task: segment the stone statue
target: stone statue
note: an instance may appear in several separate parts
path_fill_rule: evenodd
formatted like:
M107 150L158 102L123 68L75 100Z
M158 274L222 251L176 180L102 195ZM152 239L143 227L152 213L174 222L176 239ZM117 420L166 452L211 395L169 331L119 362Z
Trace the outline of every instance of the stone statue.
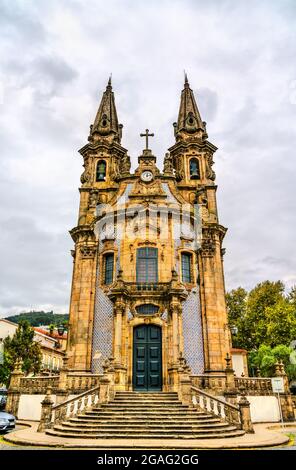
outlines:
M126 153L121 160L120 163L120 172L121 174L125 174L130 172L131 165L130 160L130 158Z
M164 165L164 173L172 173L173 171L173 167L172 158L170 154L168 153L165 154Z

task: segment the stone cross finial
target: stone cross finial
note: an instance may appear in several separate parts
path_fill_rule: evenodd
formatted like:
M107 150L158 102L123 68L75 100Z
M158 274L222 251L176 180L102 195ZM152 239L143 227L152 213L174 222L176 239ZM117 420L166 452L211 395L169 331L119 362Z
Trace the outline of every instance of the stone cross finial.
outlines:
M150 133L149 135L149 129L146 129L145 133L141 133L140 135L141 137L145 137L146 139L146 148L144 149L148 150L149 149L148 144L148 139L149 137L153 137L154 135L154 133Z

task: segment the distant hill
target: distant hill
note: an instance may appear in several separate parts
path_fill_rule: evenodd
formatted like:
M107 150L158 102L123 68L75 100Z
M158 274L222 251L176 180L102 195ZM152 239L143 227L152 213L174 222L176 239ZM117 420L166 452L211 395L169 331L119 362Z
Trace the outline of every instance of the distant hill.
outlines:
M7 317L5 319L18 324L22 320L27 320L33 326L48 325L53 324L57 326L62 323L66 322L70 319L68 314L54 314L53 311L48 312L40 311L33 311L29 312L21 313L20 314Z

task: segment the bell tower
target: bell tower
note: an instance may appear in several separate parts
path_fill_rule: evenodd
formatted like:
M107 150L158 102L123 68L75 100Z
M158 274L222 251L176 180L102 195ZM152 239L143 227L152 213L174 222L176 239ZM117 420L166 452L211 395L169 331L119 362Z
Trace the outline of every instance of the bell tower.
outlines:
M70 306L69 339L68 351L69 361L69 367L78 370L90 370L91 364L91 351L93 327L97 254L97 238L95 234L96 208L98 204L107 204L118 190L120 178L130 175L130 159L125 148L121 146L122 126L118 121L113 90L110 77L107 86L100 103L94 122L91 126L87 144L79 150L83 158L84 171L81 176L79 215L77 225L70 232L76 248L72 251L74 261Z
M219 224L216 197L217 186L215 182L216 175L213 169L213 155L218 148L207 140L208 136L206 128L206 122L202 121L194 95L186 74L185 81L181 96L178 119L174 126L175 143L169 150L169 154L166 155L164 173L167 167L175 177L178 190L191 205L198 207L201 217L201 225L202 237L201 246L198 252L198 265L200 289L200 302L202 315L204 350L205 372L224 372L226 354L230 352L230 334L227 319L223 264L223 255L222 242L227 229Z

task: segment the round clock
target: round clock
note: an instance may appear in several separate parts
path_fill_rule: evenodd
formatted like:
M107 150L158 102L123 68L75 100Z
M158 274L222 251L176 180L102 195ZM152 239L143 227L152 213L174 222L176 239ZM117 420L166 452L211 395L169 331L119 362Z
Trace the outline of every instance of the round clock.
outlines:
M153 175L151 171L147 170L142 172L141 177L142 181L146 182L150 182L153 178Z

